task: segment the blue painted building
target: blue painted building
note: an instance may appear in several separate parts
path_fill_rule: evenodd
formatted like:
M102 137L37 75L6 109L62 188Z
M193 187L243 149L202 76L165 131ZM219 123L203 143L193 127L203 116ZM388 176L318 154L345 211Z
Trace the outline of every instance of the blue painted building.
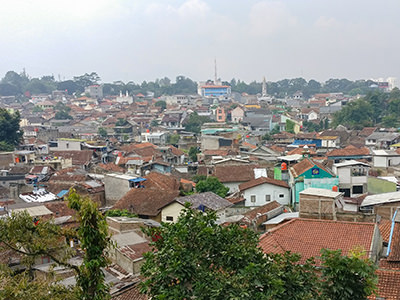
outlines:
M299 193L304 190L311 187L318 188L327 189L332 190L333 187L339 185L339 178L331 171L320 164L308 158L306 158L301 161L290 168L290 173L289 184L292 190L292 201L294 205L299 204Z
M200 95L204 97L212 97L229 96L231 93L231 88L230 86L222 85L204 85L200 87Z

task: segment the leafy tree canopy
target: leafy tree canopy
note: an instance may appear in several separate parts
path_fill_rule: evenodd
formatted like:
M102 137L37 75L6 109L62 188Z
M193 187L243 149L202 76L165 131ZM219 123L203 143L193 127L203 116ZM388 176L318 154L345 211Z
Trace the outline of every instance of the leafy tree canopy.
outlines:
M204 180L200 180L196 185L196 190L200 193L206 192L210 191L213 192L221 197L226 197L229 191L229 188L223 185L218 179L218 178L210 176L211 177L208 177Z
M141 272L145 279L142 284L142 291L155 299L253 299L302 300L306 299L337 300L364 299L374 291L376 286L375 268L373 263L358 256L342 257L340 251L323 250L322 255L322 263L325 269L318 271L312 259L300 262L300 255L288 253L280 254L264 254L258 246L259 241L256 233L236 225L222 226L216 224L217 217L214 212L204 213L187 207L179 217L177 223L163 223L161 227L144 229L144 232L154 240L153 244L155 251L146 253Z
M92 299L100 300L109 299L109 287L105 283L102 269L108 265L109 261L107 252L110 248L111 244L105 217L99 212L95 203L88 198L82 198L73 191L68 198L68 205L77 212L77 219L80 225L77 231L56 225L53 220L40 220L35 224L27 212L14 214L8 218L0 219L0 238L2 250L6 250L22 254L22 263L27 270L19 274L15 274L11 269L4 265L0 267L0 298L11 299L83 299L87 300ZM32 268L36 259L42 256L48 256L58 265L65 266L75 271L78 284L72 288L66 288L58 284L56 279L52 278L43 279L35 276ZM78 239L83 253L83 263L79 266L70 264L69 259L75 254L74 249L69 247L68 243L70 239ZM21 295L31 295L31 297L25 297Z
M20 115L18 111L13 114L8 112L6 109L0 108L0 148L10 149L19 144L23 134L22 130L20 130Z

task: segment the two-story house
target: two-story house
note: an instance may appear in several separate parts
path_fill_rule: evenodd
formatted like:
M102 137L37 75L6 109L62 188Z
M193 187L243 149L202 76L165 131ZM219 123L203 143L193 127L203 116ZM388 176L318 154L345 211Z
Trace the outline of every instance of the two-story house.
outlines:
M368 174L370 167L368 164L353 160L349 160L341 163L337 163L333 164L332 171L338 176L339 180L339 191L344 193L344 197L353 197L358 196L361 194L367 193Z

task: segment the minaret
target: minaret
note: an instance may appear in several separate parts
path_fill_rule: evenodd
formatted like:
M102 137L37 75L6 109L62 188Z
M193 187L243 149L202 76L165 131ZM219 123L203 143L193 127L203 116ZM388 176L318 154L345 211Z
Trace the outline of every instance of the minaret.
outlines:
M218 81L217 72L217 66L216 57L215 60L215 75L214 84L217 85L217 79Z
M267 95L267 90L266 79L264 75L263 79L262 88L262 97L266 97Z

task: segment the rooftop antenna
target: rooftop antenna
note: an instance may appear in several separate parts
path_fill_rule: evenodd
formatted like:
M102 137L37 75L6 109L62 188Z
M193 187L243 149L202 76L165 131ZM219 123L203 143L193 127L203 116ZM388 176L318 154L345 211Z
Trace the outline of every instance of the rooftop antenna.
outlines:
M217 84L217 66L216 57L215 59L215 75L214 84Z

